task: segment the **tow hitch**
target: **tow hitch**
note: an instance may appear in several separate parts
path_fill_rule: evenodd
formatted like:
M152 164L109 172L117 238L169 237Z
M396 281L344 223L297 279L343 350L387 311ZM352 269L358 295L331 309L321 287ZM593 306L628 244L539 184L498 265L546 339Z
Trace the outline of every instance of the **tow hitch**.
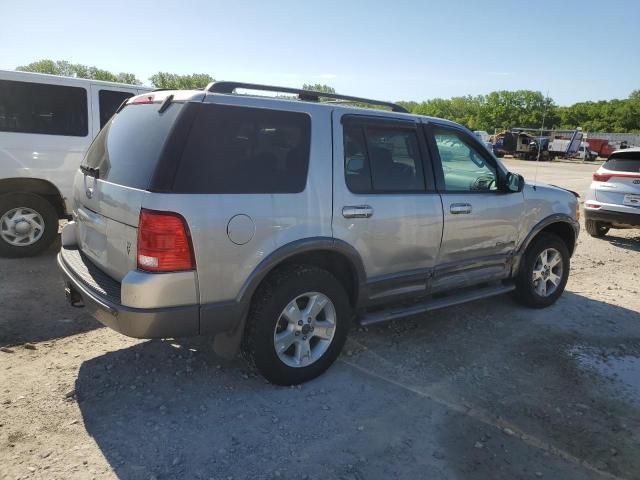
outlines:
M68 302L72 307L80 308L84 307L84 303L82 298L80 294L71 284L67 284L65 288L65 295Z

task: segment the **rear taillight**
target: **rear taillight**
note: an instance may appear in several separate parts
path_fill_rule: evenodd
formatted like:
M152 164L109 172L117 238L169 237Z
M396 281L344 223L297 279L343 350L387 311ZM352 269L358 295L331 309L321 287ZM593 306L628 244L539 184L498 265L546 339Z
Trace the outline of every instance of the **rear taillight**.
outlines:
M614 177L617 178L625 178L640 179L640 175L633 173L594 173L593 178L594 181L600 181L605 182Z
M612 175L604 174L594 173L592 179L593 177L593 181L597 181L606 182L610 179Z
M140 219L138 229L137 254L137 265L140 270L156 272L163 272L191 270L195 268L191 239L187 224L183 217L178 214L169 212L159 212L142 209L140 213Z
M592 201L586 201L585 204L585 208L594 209L599 209L603 206L602 205L596 202Z

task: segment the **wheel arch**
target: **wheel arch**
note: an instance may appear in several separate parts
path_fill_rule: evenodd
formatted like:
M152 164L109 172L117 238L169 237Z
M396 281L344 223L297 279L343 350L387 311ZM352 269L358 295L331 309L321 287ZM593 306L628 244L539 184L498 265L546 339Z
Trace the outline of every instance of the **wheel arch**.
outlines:
M15 193L29 193L38 195L44 198L54 207L59 218L64 218L67 216L64 198L56 186L52 183L43 179L27 177L15 177L0 179L0 195Z
M313 265L326 270L333 274L345 288L354 309L366 298L366 276L362 260L356 249L344 241L328 237L315 237L298 240L282 246L270 254L258 265L244 283L235 300L229 303L225 310L233 318L228 321L233 327L228 331L217 334L214 341L214 349L218 354L228 357L232 356L237 350L243 337L249 308L256 292L261 284L273 273L281 267L298 263ZM201 333L203 329L203 317L201 312Z
M579 224L576 220L569 216L564 214L554 214L544 219L534 226L518 249L514 257L513 268L512 274L516 276L520 264L520 260L533 240L542 233L551 233L559 237L566 245L570 255L574 253L579 231Z
M356 307L364 297L363 289L366 284L366 277L362 260L356 250L346 242L328 237L316 237L292 242L277 249L260 263L245 282L237 298L240 304L249 303L262 282L277 269L287 265L296 264L309 264L326 270L333 274L340 282L347 292L352 306Z

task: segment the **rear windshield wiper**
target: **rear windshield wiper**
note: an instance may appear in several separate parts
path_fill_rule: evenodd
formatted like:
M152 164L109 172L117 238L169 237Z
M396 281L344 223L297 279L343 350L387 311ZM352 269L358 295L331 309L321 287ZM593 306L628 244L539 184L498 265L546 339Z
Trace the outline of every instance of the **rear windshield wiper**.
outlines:
M99 179L99 168L97 167L91 167L86 165L82 165L81 164L80 169L85 175L93 177L97 179Z
M158 110L158 113L163 113L170 105L173 99L173 94L167 96L161 104Z

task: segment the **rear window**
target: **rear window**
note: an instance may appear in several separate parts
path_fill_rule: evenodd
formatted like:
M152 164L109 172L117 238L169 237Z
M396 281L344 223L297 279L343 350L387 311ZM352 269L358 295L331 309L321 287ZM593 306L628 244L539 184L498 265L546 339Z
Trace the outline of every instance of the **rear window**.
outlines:
M177 117L185 104L173 103L162 113L158 112L160 105L154 104L128 105L101 130L89 149L84 161L87 166L99 169L99 178L116 184L139 189L147 189L160 158L161 153Z
M640 152L636 151L637 152L622 152L614 154L607 160L603 166L608 170L624 172L640 172Z
M305 189L308 167L310 143L310 119L308 114L264 109L208 104L203 103L189 135L173 187L175 193L298 193Z
M15 81L0 80L0 131L9 132L84 137L88 135L87 90L83 88L67 86Z

